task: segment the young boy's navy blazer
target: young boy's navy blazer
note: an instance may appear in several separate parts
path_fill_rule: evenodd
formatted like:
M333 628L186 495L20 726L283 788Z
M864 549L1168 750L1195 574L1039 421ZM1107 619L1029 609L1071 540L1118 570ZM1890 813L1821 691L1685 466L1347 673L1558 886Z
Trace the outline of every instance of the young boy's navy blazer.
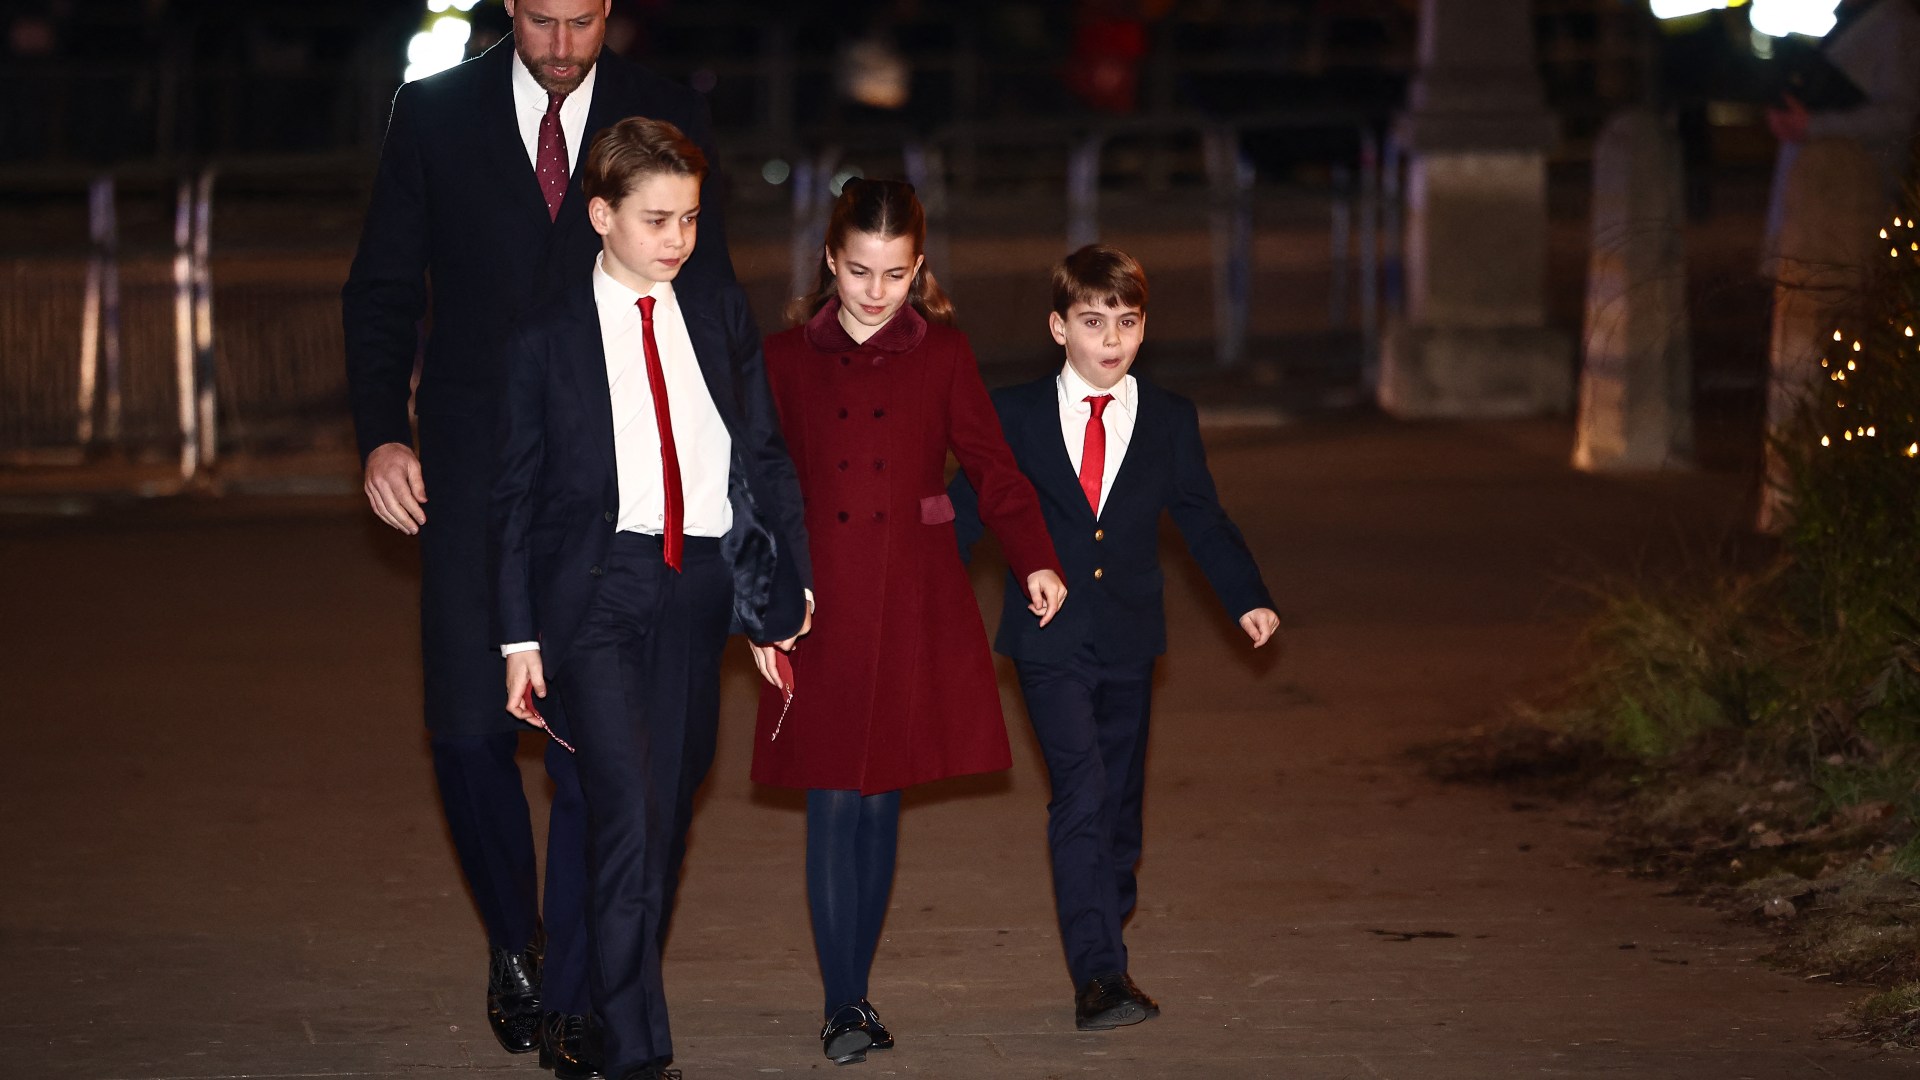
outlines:
M1167 648L1158 530L1163 512L1170 514L1232 619L1273 604L1250 550L1217 498L1193 403L1135 376L1135 417L1130 443L1096 516L1081 488L1067 448L1054 375L993 393L1007 443L1036 491L1068 585L1068 598L1048 627L1029 616L1019 584L1009 579L995 648L1015 661L1028 713L1048 768L1052 796L1048 806L1048 835L1058 921L1070 976L1078 995L1097 980L1128 974L1123 928L1136 906L1136 869L1142 850L1142 806L1154 660ZM963 558L982 532L973 492L962 474L950 486ZM1158 1008L1143 997L1139 1005L1151 1016Z
M492 536L497 548L495 640L504 642L541 640L544 667L559 670L601 577L619 508L612 409L603 341L590 276L581 273L560 302L524 322L507 342L505 390L498 431L499 459L491 508ZM706 386L732 441L728 491L734 522L720 548L731 569L734 593L731 630L763 643L791 638L805 622L804 590L813 583L800 492L765 376L761 339L739 286L728 282L675 291Z
M1166 651L1159 527L1162 511L1170 514L1231 618L1273 604L1242 534L1221 506L1206 461L1194 404L1135 375L1139 405L1132 440L1097 520L1081 488L1063 439L1054 375L998 390L992 394L1007 442L1040 497L1053 543L1065 570L1069 596L1058 615L1043 629L1026 611L1027 598L1009 575L995 650L1016 660L1063 661L1090 640L1105 660L1146 661ZM983 533L972 489L962 473L949 488L956 510L956 531L964 557Z

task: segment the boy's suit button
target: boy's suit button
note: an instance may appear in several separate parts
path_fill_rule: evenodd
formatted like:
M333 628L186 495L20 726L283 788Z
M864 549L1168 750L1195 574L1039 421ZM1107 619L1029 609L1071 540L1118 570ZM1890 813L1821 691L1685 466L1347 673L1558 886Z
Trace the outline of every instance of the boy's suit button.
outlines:
M594 565L590 567L589 572L590 576L595 577L601 577L603 573L602 567L598 565Z
M608 523L613 523L616 519L616 514L611 510L603 512L603 520Z
M1096 542L1103 541L1104 539L1104 529L1096 529L1093 538Z
M1104 572L1103 568L1095 568L1093 572L1093 576L1095 580L1101 580L1104 576Z

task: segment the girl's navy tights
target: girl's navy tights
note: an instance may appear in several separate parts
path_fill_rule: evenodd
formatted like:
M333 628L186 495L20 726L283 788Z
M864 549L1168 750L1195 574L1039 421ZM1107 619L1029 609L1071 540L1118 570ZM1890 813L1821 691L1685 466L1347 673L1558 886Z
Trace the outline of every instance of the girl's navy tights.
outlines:
M824 1011L828 1018L838 1006L868 997L868 978L883 925L895 869L900 801L900 791L864 796L856 790L808 790L806 876L814 940L825 993Z

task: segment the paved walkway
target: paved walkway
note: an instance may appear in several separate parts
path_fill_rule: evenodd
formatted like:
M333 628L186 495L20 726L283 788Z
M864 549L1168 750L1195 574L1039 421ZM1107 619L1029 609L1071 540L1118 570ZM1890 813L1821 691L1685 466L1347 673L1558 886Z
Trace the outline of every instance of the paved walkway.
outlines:
M1758 933L1589 863L1594 841L1556 809L1515 810L1499 793L1432 785L1400 753L1406 746L1492 717L1564 665L1586 582L1703 562L1744 512L1739 478L1697 473L1619 482L1565 470L1566 429L1550 424L1411 426L1355 421L1215 433L1213 467L1284 603L1286 654L1251 655L1185 562L1169 573L1172 654L1161 669L1133 974L1166 1008L1161 1020L1109 1034L1076 1034L1051 915L1043 847L1045 781L1015 697L1008 697L1017 763L1008 775L916 792L908 804L899 880L873 989L901 1044L844 1076L1388 1079L1880 1077L1920 1074L1920 1063L1819 1037L1854 994L1767 970ZM307 495L116 504L74 517L0 514L0 683L6 691L6 781L0 785L0 1023L9 1043L0 1075L27 1077L427 1076L454 1069L538 1078L533 1061L503 1056L482 1027L480 937L439 826L417 714L413 553L345 497ZM690 1080L728 1080L821 1071L796 799L746 781L751 673L742 651L730 668L721 756L700 815L668 968L682 1066Z

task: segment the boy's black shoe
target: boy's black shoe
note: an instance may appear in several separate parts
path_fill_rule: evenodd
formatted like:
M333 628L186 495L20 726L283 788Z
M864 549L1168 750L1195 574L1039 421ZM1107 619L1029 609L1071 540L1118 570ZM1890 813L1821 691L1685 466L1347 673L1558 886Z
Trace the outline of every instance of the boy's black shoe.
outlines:
M542 1021L540 1065L553 1072L557 1080L593 1080L604 1076L598 1027L586 1016L547 1012Z
M872 1040L871 1049L878 1050L891 1049L894 1045L894 1039L890 1032L882 1022L870 1002L863 998L857 1004L866 1017L866 1028Z
M540 1045L541 1010L539 994L540 957L537 944L518 951L494 948L491 953L487 997L487 1012L490 1028L500 1043L509 1053L520 1054L535 1051Z
M867 1014L858 1003L849 1003L838 1007L823 1028L821 1035L823 1053L839 1066L865 1061L867 1051L874 1043L873 1033L869 1030Z
M1160 1009L1156 1001L1144 993L1131 978L1130 973L1124 977L1127 990L1143 1006L1147 1020L1160 1016Z
M1148 1017L1147 1006L1130 991L1127 978L1123 972L1094 977L1076 995L1075 1023L1078 1030L1105 1030L1140 1023Z

